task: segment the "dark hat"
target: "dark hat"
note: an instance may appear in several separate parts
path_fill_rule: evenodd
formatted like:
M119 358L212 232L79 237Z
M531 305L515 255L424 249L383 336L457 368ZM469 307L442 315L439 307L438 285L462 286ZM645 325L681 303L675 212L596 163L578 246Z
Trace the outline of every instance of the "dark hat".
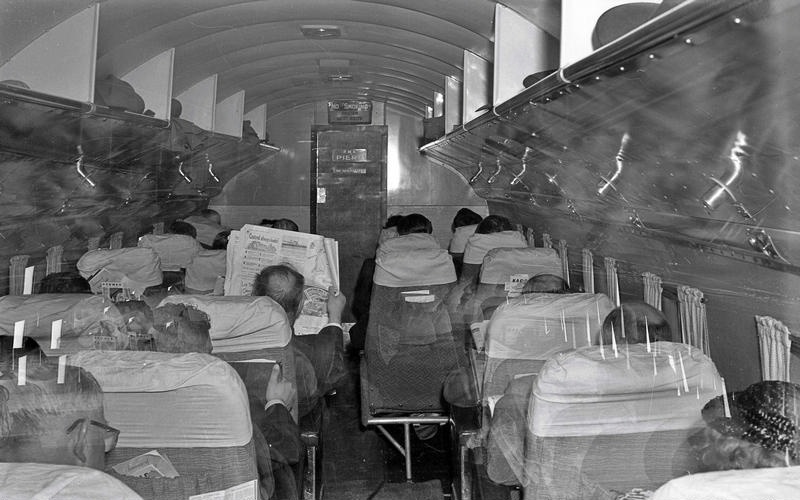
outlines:
M730 418L724 416L724 403L722 395L708 402L702 410L703 417L710 427L725 435L736 437L757 444L766 449L779 451L788 450L789 455L796 460L800 455L800 422L798 413L800 402L800 385L779 381L764 381L752 385L743 391L728 395Z

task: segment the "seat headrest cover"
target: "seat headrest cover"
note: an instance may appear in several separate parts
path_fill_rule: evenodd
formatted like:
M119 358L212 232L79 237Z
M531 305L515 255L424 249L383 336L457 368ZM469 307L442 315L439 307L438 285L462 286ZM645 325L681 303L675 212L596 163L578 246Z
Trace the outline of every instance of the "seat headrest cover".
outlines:
M112 498L122 500L141 500L140 496L119 480L103 472L87 467L78 466L32 463L0 463L0 490L4 499L11 500L33 499L38 500L78 500L97 497L101 493L103 498Z
M452 259L446 250L442 249L431 235L425 234L411 234L387 240L378 250L376 256L376 266L373 280L375 284L392 288L444 284L456 282L456 277Z
M489 250L483 260L479 282L487 284L504 284L509 281L512 274L526 274L532 277L538 274L547 273L563 277L562 262L556 250L549 248L496 248Z
M613 305L605 294L528 294L512 299L498 307L489 322L486 332L486 352L488 357L500 359L532 359L545 360L557 353L565 350L588 345L598 342L603 320L612 309ZM589 334L587 337L587 317L589 328Z
M68 363L85 369L94 375L103 391L105 416L111 426L120 429L119 447L213 447L244 446L253 437L246 390L236 371L225 361L210 355L198 353L177 354L143 351L83 351L69 356Z
M139 238L138 247L151 248L159 255L161 263L161 269L167 271L177 271L188 266L192 259L202 248L196 240L190 236L181 234L146 234Z
M229 229L205 218L201 216L190 216L182 220L193 226L197 233L197 241L205 245L210 246L212 245L216 236L221 232L226 231Z
M477 224L472 225L462 226L455 229L449 245L449 253L463 254L469 237L473 235L477 227Z
M198 252L186 268L185 283L188 288L201 291L208 291L213 290L218 277L225 276L227 268L227 250L207 250L203 249Z
M95 333L100 330L100 321L108 321L118 327L122 327L122 318L114 304L103 300L103 296L87 294L37 294L26 296L0 296L0 335L13 336L16 321L25 320L24 335L35 339L46 353L50 352L50 343L53 321L62 320L61 338L78 337L89 332Z
M524 237L519 231L504 231L500 232L487 234L474 234L469 237L464 252L464 264L482 264L484 258L488 251L495 248L523 248L528 246Z
M195 295L171 295L164 298L159 305L170 304L185 304L193 306L207 314L211 322L210 334L214 353L225 352L237 352L269 348L281 348L288 345L292 334L291 326L284 310L278 303L266 296L217 296Z
M698 349L686 344L666 342L653 342L649 353L645 344L619 344L616 357L610 346L588 346L555 355L545 363L535 382L531 409L535 412L529 424L534 434L540 436L585 436L603 434L623 434L693 428L703 426L701 411L706 403L721 393L721 382L714 363Z
M790 467L772 467L753 469L719 471L686 475L671 480L656 490L650 500L684 500L690 498L708 500L741 500L764 499L781 499L800 498L800 465Z
M121 281L125 287L133 289L138 293L142 293L149 286L161 285L162 281L161 263L158 254L149 248L123 248L114 250L98 249L87 252L79 260L77 264L78 271L84 278L89 279L99 271L104 270L107 276L106 281Z

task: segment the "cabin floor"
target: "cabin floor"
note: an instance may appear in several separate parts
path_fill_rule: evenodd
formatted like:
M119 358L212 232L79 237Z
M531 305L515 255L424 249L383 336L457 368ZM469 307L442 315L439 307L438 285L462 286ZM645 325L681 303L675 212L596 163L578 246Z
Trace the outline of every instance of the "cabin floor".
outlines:
M349 374L337 390L337 394L329 399L328 415L322 438L323 444L322 498L333 500L439 500L451 497L450 488L452 478L448 432L447 426L441 426L433 438L421 442L412 432L412 483L405 482L405 458L374 428L364 429L360 423L359 354L348 347L346 351L346 362ZM401 426L388 426L387 430L401 443L403 439Z

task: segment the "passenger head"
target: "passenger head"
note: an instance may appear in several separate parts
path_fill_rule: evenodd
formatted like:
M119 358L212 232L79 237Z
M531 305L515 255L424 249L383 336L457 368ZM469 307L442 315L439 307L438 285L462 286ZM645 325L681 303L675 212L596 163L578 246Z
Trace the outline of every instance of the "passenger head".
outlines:
M609 313L604 320L602 330L603 343L610 344L612 340L612 327L616 343L626 343L630 344L647 342L647 332L651 341L672 341L671 329L664 314L648 304L641 302L624 303ZM624 332L621 324L624 318Z
M45 294L50 293L91 293L91 289L87 280L77 273L68 271L68 272L51 273L44 278L39 285L39 293Z
M452 222L451 227L451 231L455 231L456 229L460 227L479 224L482 220L481 216L475 212L469 209L465 208L461 208L456 214Z
M297 232L299 229L298 225L293 221L289 219L278 219L273 221L272 228L278 229Z
M153 310L154 328L154 335L158 352L181 353L200 352L198 353L211 353L212 345L209 332L210 328L210 320L205 313L193 307L182 304L166 304Z
M707 425L704 430L690 438L690 443L705 466L711 470L741 469L765 467L780 467L800 464L800 386L784 381L762 381L752 385L743 391L727 395L731 417L725 417L723 395L708 402L701 412Z
M400 236L417 233L421 233L432 234L432 224L430 220L421 214L413 213L403 217L397 224L397 231Z
M221 223L221 215L216 211L212 209L204 209L200 211L200 215L210 221L218 225L222 224Z
M172 119L179 118L182 113L182 105L180 101L172 97L171 101L171 105L170 114Z
M17 371L13 370L11 364L0 364L0 462L34 462L86 466L102 470L105 466L105 453L115 447L118 431L107 426L103 416L103 402L101 389L91 374L79 368L67 366L61 381L58 376L58 365L45 360L40 363L38 358L27 356L25 385L18 385L19 359L15 360Z
M223 249L223 250L227 249L228 242L231 231L223 231L217 234L212 242L211 249L216 250Z
M191 224L184 221L175 221L170 224L168 232L172 234L178 234L190 236L193 238L196 238L197 234L196 228Z
M263 218L259 224L261 226L268 227L272 227L275 221L274 219L269 219Z
M397 214L388 217L383 227L383 229L389 229L387 228L397 227L400 222L403 218L404 216Z
M143 301L125 301L114 303L120 315L126 332L130 334L143 335L149 334L154 324L154 319L153 312L149 305Z
M303 299L304 276L286 264L280 264L266 267L256 276L254 281L252 295L257 296L268 296L282 306L288 317L293 322L302 305Z
M542 274L538 274L528 280L525 284L522 290L522 294L535 293L567 294L572 293L566 281L558 275L543 273Z
M477 227L475 233L478 234L487 234L515 230L511 223L506 217L495 215L489 215L480 222Z

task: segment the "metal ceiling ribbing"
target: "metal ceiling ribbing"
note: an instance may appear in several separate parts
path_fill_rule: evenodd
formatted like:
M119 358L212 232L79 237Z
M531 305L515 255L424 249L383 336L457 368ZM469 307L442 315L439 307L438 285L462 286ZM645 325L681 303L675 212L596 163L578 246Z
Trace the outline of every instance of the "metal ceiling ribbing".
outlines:
M385 101L421 116L432 102L433 91L441 91L445 76L461 77L464 48L491 61L495 2L483 0L172 0L101 0L97 71L99 77L110 73L122 75L163 51L175 47L173 93L179 93L212 74L218 74L217 91L219 100L244 89L246 110L267 102L270 117L303 103L325 98L326 91L340 98L367 98ZM35 39L36 33L51 28L55 17L65 18L92 3L85 0L44 0L36 1L2 0L2 12L18 20L14 23L3 22L3 28L14 28L15 42L2 41L3 58ZM338 25L343 35L339 38L320 40L304 38L301 25ZM552 5L559 0L536 0L524 3L527 13L545 12L548 19L531 19L542 27L554 25ZM339 73L353 76L352 81L330 83L328 76ZM339 60L340 67L320 67L320 61Z

